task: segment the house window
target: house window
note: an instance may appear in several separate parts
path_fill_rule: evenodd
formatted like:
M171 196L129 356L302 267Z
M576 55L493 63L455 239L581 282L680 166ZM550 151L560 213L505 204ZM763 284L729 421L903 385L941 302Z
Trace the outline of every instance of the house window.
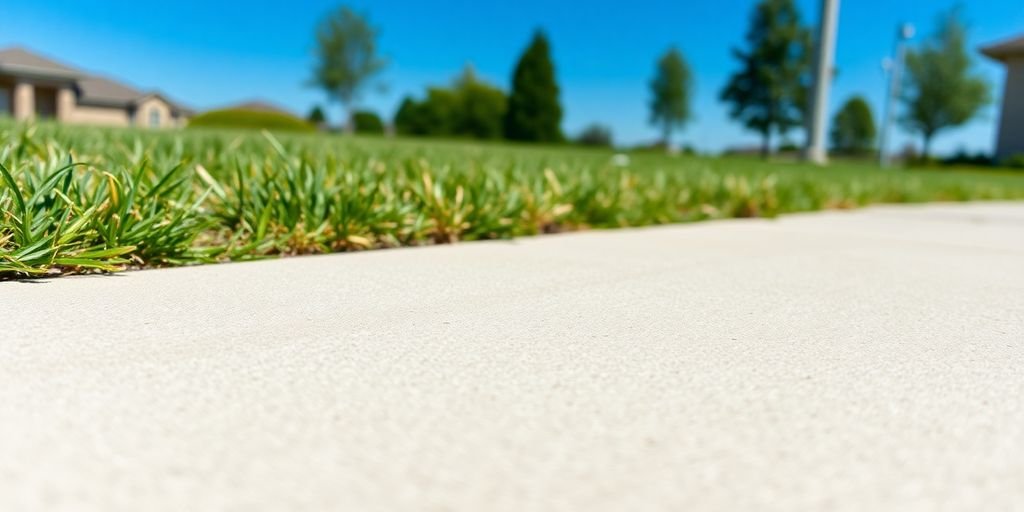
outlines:
M149 110L149 126L153 128L160 127L161 123L161 117L159 109L154 107Z

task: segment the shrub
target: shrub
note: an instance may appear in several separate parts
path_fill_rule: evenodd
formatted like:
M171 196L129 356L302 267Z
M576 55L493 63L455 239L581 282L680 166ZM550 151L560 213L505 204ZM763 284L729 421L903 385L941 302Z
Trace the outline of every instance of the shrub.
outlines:
M326 122L326 117L320 105L315 105L309 113L307 117L307 121L314 126L318 126Z
M601 124L591 124L583 130L576 140L579 145L608 147L612 145L613 141L611 129Z
M314 126L299 118L282 112L259 111L239 109L223 109L205 112L191 119L188 124L188 128L199 127L208 127L254 129L264 129L276 131L287 131L306 132L315 130Z
M778 152L783 153L795 153L801 151L801 147L796 143L791 141L786 140L779 144Z
M1006 159L1003 163L1004 166L1015 169L1024 169L1024 153L1020 153L1011 156Z
M353 120L355 124L355 132L361 134L375 134L377 135L384 134L385 130L384 124L379 115L371 111L356 111L353 115Z
M959 149L953 156L943 159L942 163L946 165L971 166L978 166L985 167L992 166L994 162L993 158L983 152L972 154L963 149Z

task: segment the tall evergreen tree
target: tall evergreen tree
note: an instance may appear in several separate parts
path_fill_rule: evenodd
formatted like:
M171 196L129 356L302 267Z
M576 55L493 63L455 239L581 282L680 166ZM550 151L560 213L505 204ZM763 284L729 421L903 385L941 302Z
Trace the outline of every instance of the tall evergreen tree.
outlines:
M929 154L931 143L935 135L944 129L961 125L973 118L990 100L990 87L984 77L974 72L972 59L966 48L966 29L957 8L941 15L936 33L919 48L907 53L907 85L903 99L907 110L901 120L903 125L910 130L921 134L923 141L923 153L926 158Z
M669 147L673 128L682 128L691 117L690 104L690 98L692 94L692 80L690 71L680 51L675 48L670 48L657 62L655 75L650 84L652 98L650 104L651 113L650 122L661 129L664 146Z
M833 148L838 151L849 154L864 154L870 151L874 145L876 134L876 127L870 107L866 100L861 96L854 96L848 100L834 117L830 136Z
M721 93L721 99L731 105L730 115L762 136L762 155L766 156L770 153L772 133L783 136L791 129L802 125L804 114L807 108L806 77L810 69L810 32L802 24L799 12L792 0L763 0L755 7L746 37L747 49L733 49L733 54L740 62L741 69L735 73Z
M549 42L543 32L537 31L528 47L515 67L504 125L506 137L513 140L550 142L559 141L563 138L560 126L562 115L562 109L559 102L559 89L555 79L555 70L550 54Z

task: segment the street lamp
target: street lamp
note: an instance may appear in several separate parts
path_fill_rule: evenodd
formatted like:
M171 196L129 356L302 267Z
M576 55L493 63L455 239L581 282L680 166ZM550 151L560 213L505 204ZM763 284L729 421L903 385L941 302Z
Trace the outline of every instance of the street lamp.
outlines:
M898 29L895 48L894 58L883 61L883 68L887 69L890 78L884 107L884 112L879 143L879 166L886 167L891 166L891 157L888 150L888 145L895 108L895 104L900 95L901 82L903 69L905 64L906 44L914 35L914 26L908 23L903 23Z
M836 29L839 7L839 0L822 0L818 38L816 48L816 53L810 122L808 126L808 142L805 152L805 158L817 164L823 164L827 163L826 139L829 91L834 70L834 61Z

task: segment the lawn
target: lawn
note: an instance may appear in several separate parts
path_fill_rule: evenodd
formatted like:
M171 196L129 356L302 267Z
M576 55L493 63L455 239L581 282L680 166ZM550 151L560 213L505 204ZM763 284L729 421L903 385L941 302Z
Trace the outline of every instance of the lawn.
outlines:
M163 132L2 122L0 134L0 277L189 264L521 236L570 230L650 225L734 217L770 217L789 212L900 202L1024 199L1024 173L882 170L859 164L839 164L821 169L795 163L766 163L753 160L675 157L657 153L634 153L624 162L610 150L462 142L194 130Z

